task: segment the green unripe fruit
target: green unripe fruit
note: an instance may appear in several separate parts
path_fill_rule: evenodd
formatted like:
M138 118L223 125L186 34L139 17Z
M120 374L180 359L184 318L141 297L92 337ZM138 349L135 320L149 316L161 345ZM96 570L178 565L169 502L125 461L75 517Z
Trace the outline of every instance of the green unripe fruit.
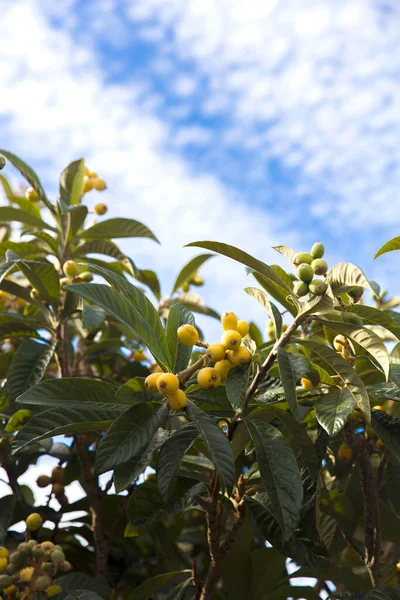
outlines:
M32 513L27 517L26 522L26 526L27 530L31 531L35 531L39 529L42 525L43 524L43 520L41 516L37 513Z
M42 558L44 554L44 552L42 548L38 545L36 547L32 549L31 556L34 558Z
M324 275L327 273L328 269L328 265L326 261L322 259L314 259L311 264L312 268L313 268L316 275Z
M298 266L302 264L311 264L313 258L310 253L303 252L299 252L301 253L296 254L294 258L293 262L295 266Z
M309 292L309 285L303 281L299 281L294 287L294 292L297 297L302 297L308 294Z
M348 290L347 289L347 294L353 299L354 303L357 303L361 298L363 294L364 290L364 288L360 286L354 286L354 287Z
M312 280L314 276L314 271L310 264L303 263L298 266L298 267L296 271L297 276L299 280L305 283L310 283Z
M3 575L0 575L0 590L3 590L8 587L12 585L13 582L11 577L8 575Z
M91 282L93 279L93 277L92 273L88 271L83 271L79 276L80 281L85 282Z
M317 242L312 246L311 253L311 254L314 259L318 259L323 257L325 250L324 246L321 242Z
M58 565L58 570L62 572L67 572L71 570L72 566L68 561L64 561Z
M316 279L314 279L309 285L310 294L311 293L318 296L322 296L326 291L328 287L327 283L322 280Z
M44 562L42 565L41 569L43 573L48 575L53 576L56 569L52 562Z
M18 551L16 551L12 553L9 558L10 562L16 565L18 565L22 563L25 559L24 555L20 552Z
M76 277L79 273L80 270L78 265L75 261L71 260L69 260L64 263L63 268L64 274L68 277Z
M362 318L358 315L354 313L350 312L344 312L342 313L343 321L347 323L356 325L363 326L363 322Z
M25 556L29 556L29 555L31 552L31 548L28 543L24 542L23 542L18 545L18 551L22 553Z
M40 591L44 591L50 586L52 582L51 578L47 575L42 575L36 580L35 585L35 590Z
M54 550L51 554L51 560L53 564L57 564L62 562L65 561L65 557L64 553L60 550Z

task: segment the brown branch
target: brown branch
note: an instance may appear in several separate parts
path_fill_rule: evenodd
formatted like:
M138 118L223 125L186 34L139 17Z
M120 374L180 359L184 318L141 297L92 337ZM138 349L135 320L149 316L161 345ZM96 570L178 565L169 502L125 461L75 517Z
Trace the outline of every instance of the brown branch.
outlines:
M204 366L204 365L207 360L207 356L204 354L192 365L186 369L178 373L177 376L182 384L185 384L197 370Z

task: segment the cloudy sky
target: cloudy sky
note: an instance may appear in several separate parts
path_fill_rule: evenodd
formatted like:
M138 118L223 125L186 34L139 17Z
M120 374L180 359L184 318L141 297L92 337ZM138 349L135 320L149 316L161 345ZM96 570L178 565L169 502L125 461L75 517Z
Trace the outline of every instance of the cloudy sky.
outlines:
M372 261L373 254L386 239L399 234L400 146L400 9L397 1L349 0L246 0L125 0L0 0L0 145L23 157L39 172L49 194L56 194L57 173L71 160L84 156L89 166L106 179L110 188L100 198L109 204L112 216L130 216L148 223L163 243L159 248L151 241L124 242L124 248L140 266L160 270L166 293L177 268L197 252L181 248L186 242L212 238L238 245L267 262L284 264L270 246L284 244L306 251L317 238L325 242L329 263L350 259L394 293L395 254ZM208 302L220 311L230 309L262 322L262 313L241 290L248 282L240 266L218 257L202 269L209 285L203 291ZM92 191L90 204L100 200Z

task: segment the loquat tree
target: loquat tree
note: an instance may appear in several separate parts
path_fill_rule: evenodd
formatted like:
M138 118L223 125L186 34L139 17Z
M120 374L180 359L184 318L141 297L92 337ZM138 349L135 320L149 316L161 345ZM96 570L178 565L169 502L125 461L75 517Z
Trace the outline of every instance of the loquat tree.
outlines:
M7 203L0 207L0 381L0 464L10 493L0 498L0 592L3 599L148 600L244 600L329 597L380 600L399 598L400 548L400 331L399 298L390 298L352 262L327 266L323 244L317 241L309 252L296 253L285 245L274 248L288 259L289 270L262 261L231 245L203 240L188 245L208 251L189 261L178 273L171 294L163 296L156 272L140 268L122 252L114 240L127 237L158 239L143 223L127 218L103 219L107 204L86 205L87 196L107 189L104 181L77 159L61 173L58 199L51 203L34 171L13 154L0 150L0 169L12 164L30 185L23 194L14 190L6 176L0 175ZM191 290L205 283L197 271L216 253L244 265L258 284L244 291L264 307L269 323L265 338L257 326L226 311L221 317ZM192 313L205 314L221 320L221 339L206 341ZM28 487L20 479L45 456L58 460L50 475L42 474ZM77 501L65 489L77 480L86 494ZM375 256L400 248L400 237L385 244ZM35 500L36 487L49 491L46 504L40 505ZM301 578L313 578L314 584L292 585ZM364 302L365 290L373 296L371 306Z

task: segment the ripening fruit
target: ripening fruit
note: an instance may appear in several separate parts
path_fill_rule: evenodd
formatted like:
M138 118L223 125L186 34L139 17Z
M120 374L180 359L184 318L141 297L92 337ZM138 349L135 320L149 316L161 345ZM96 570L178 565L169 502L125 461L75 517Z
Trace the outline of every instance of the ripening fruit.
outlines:
M363 294L364 290L364 288L360 286L355 286L346 292L352 299L354 303L357 303L361 298Z
M135 350L137 351L133 351L131 357L132 355L133 360L137 362L147 362L148 360L148 359L145 354L141 351Z
M67 572L71 570L72 566L68 561L64 561L58 565L58 570L62 572Z
M84 169L84 175L89 176L90 174L90 170L85 164Z
M210 367L206 367L199 370L197 377L197 381L200 386L205 389L212 389L218 387L221 383L221 376L218 370L214 368Z
M55 549L51 554L51 560L53 564L57 564L62 562L65 561L65 556L63 551L61 550L57 550Z
M50 585L45 591L45 594L47 598L51 598L59 594L62 590L61 586L53 584L54 585Z
M7 569L8 563L8 561L6 557L2 557L1 559L0 557L0 574L5 572L4 571Z
M10 586L12 585L12 578L8 575L1 575L0 578L0 590L4 590Z
M71 278L67 277L64 277L60 279L60 285L62 289L64 286L73 284L73 280Z
M51 478L45 475L40 475L42 476L39 476L36 482L39 488L44 488L51 484Z
M384 412L385 411L384 407L380 405L375 405L377 406L373 406L372 409L373 410L379 410Z
M309 292L309 285L303 281L299 281L294 287L294 292L297 297L302 297L308 294Z
M236 329L240 334L242 338L244 337L248 334L249 330L249 324L245 321L243 320L239 320L237 325Z
M314 271L311 266L311 265L304 263L297 268L296 273L299 280L305 283L310 283L312 280L314 276Z
M22 582L29 582L32 578L34 572L34 568L32 567L26 567L20 571L19 575Z
M225 358L226 350L224 345L220 343L216 342L217 343L213 343L209 344L208 349L207 347L206 355L214 362L222 361Z
M301 384L304 390L309 391L313 390L314 388L314 387L311 381L307 378L301 378Z
M41 543L41 545L42 550L43 550L47 553L52 552L50 551L54 550L54 545L51 541L47 541L47 540Z
M197 344L199 336L197 329L193 326L189 324L186 324L179 327L177 331L178 340L185 345L190 346Z
M0 546L0 558L7 558L9 556L9 552L7 548L3 546Z
M362 318L358 315L354 313L350 312L344 312L343 311L342 316L344 322L360 326L363 326L363 322Z
M322 296L326 291L328 287L327 283L325 281L317 279L313 279L309 285L310 294L311 293L318 296Z
M160 392L168 396L176 393L179 388L179 379L175 374L171 373L164 373L159 376L157 383L157 387Z
M57 482L59 483L63 483L64 481L64 470L61 466L57 466L55 467L54 467L51 473L51 479L53 483Z
M384 444L382 441L383 440L378 439L376 442L376 446L377 450L383 451L385 449L385 445Z
M20 551L16 551L12 553L11 553L9 557L10 562L17 565L24 561L25 559L25 558L22 553L18 552Z
M318 259L323 257L325 250L324 246L321 242L317 242L312 246L311 250L311 254L314 259Z
M40 201L40 198L38 194L34 189L33 187L28 187L25 192L25 195L26 199L32 201L32 202L36 202Z
M93 280L93 276L91 272L87 271L85 271L79 274L79 281L86 282L90 282Z
M239 367L243 367L247 365L251 362L252 357L249 351L243 346L241 346L236 349L227 351L228 360L234 365Z
M179 389L175 392L175 393L168 396L168 403L171 408L175 410L179 410L185 408L188 402L187 397L184 391Z
M326 261L322 259L314 259L311 263L312 268L314 269L314 273L317 275L324 275L327 273L328 269L328 265Z
M204 285L204 279L201 277L197 275L193 277L191 281L192 285L199 287L203 285Z
M56 483L53 484L52 491L53 492L55 496L59 496L63 494L64 492L64 485L61 483L56 482Z
M340 352L343 350L343 346L345 346L347 342L347 338L345 336L341 335L337 335L334 339L333 341L333 345L336 351Z
M233 312L226 312L222 315L221 320L221 322L222 326L225 331L233 330L237 330L238 320L236 316Z
M225 359L219 361L214 365L214 369L219 372L221 377L221 381L225 381L231 368L233 367L233 365L230 361L230 360Z
M91 178L87 175L85 175L83 179L83 185L82 190L83 194L84 194L92 190L93 188L93 182Z
M106 204L102 203L99 203L94 206L94 213L101 216L106 214L108 210L108 208Z
M52 583L52 582L51 578L47 575L42 575L36 580L35 585L35 590L44 592Z
M25 524L26 522L26 526L27 530L31 531L35 531L39 529L42 525L43 524L43 520L41 516L37 513L31 513L27 518Z
M241 343L242 338L239 332L235 330L226 330L222 336L221 341L222 345L227 349L231 349L232 350L239 347Z
M153 373L146 377L144 384L145 384L145 388L150 392L158 392L157 382L162 373L158 372L155 372L157 373Z
M92 182L93 188L99 191L104 191L106 188L106 182L102 179L97 177L93 177Z
M44 554L44 552L42 548L38 545L32 549L31 554L33 558L42 558Z
M379 454L375 453L370 456L370 461L372 468L376 469L379 468L379 467L381 463L381 458Z
M76 262L72 260L69 260L64 263L63 268L64 274L68 277L75 277L79 274L80 270L79 266Z
M313 259L312 255L308 253L304 252L301 252L296 254L293 260L293 265L298 266L301 264L311 264Z
M22 553L25 557L30 555L31 551L31 548L28 543L24 542L23 542L18 545L18 551Z
M189 282L186 281L182 283L181 286L180 286L183 292L188 292L190 290L190 286Z
M3 593L7 596L12 596L17 593L18 589L17 589L16 585L12 584L3 590Z
M348 445L343 443L339 448L338 453L338 459L342 462L349 463L351 460L353 455L352 450Z

